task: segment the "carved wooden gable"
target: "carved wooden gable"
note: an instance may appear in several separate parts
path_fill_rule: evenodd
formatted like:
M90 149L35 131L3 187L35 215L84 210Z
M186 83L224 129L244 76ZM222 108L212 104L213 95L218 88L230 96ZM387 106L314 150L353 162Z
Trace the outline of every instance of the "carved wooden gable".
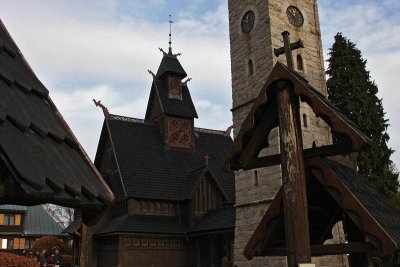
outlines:
M207 213L208 211L218 209L223 207L223 202L227 199L224 193L214 179L211 178L206 175L200 181L197 185L196 189L192 196L193 204L193 210L195 214Z

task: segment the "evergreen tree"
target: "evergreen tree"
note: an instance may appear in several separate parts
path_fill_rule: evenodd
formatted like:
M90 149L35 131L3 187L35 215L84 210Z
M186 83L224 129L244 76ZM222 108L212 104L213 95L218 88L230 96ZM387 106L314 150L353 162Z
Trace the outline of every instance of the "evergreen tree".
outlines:
M358 125L363 132L373 140L373 144L365 150L359 153L357 157L359 172L368 176L372 186L387 196L392 198L397 194L399 185L398 176L390 157L394 151L388 147L387 143L389 139L387 131L388 124L382 104L382 100L377 97L378 89L376 84L371 80L369 71L366 70L366 61L362 57L361 51L356 48L356 45L349 40L340 33L335 36L335 41L330 51L329 66L327 72L329 78L327 82L329 100L337 107L350 119Z

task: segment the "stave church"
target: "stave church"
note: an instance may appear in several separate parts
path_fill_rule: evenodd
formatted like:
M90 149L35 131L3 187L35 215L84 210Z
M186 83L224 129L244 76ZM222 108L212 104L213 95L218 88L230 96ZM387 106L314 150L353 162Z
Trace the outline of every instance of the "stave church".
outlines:
M104 122L93 166L69 128L48 96L48 91L35 75L2 23L0 29L0 105L1 203L17 202L26 205L40 204L49 202L76 208L75 221L65 230L74 240L74 265L84 267L173 266L322 266L339 267L400 266L400 215L384 197L369 186L366 178L358 174L354 155L369 145L371 140L328 101L327 94L317 0L228 0L232 83L232 102L233 126L224 131L194 127L198 116L189 91L187 74L170 44L167 53L161 49L162 57L157 73L153 73L145 118L140 119L113 114L99 101L93 100L103 110Z
M223 161L232 143L229 130L221 131L194 127L194 121L198 116L188 86L187 74L170 46L167 53L162 50L163 56L157 73L150 72L153 77L145 118L139 119L112 114L99 102L95 101L104 111L105 119L94 163L115 195L116 205L105 213L100 223L95 226L81 229L79 225L73 225L66 231L73 234L81 232L84 238L75 240L80 243L76 252L81 257L76 259L76 263L86 266L218 266L230 264L232 257L235 216L233 205L235 201L235 188L233 172L224 172Z

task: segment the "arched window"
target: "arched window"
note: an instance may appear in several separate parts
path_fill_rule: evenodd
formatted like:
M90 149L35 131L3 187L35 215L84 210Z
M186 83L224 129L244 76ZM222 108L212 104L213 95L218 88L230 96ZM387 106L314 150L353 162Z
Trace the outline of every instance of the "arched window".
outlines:
M297 56L297 68L299 71L303 71L304 69L302 56L299 54Z
M304 128L307 128L308 126L307 115L305 114L303 114L303 124Z
M248 61L247 67L248 77L251 77L252 76L254 72L253 63L251 59L249 60Z
M312 145L313 148L317 147L316 142L317 141L313 141L312 144Z

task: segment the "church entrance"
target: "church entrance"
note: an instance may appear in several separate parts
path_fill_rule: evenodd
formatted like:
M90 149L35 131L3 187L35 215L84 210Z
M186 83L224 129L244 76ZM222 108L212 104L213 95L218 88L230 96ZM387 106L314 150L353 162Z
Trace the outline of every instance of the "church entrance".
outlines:
M210 234L203 234L190 237L191 253L191 266L201 267L205 266L216 267L223 267L232 266L232 247L233 233L229 234L224 233Z

